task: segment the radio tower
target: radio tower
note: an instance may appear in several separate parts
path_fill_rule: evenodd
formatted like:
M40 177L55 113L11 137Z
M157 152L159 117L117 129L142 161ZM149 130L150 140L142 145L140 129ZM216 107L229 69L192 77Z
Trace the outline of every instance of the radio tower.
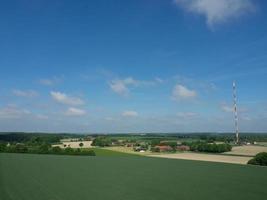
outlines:
M236 85L234 80L233 83L233 92L234 108L234 112L235 128L236 140L236 144L240 143L239 142L239 133L238 120L237 105L237 100Z

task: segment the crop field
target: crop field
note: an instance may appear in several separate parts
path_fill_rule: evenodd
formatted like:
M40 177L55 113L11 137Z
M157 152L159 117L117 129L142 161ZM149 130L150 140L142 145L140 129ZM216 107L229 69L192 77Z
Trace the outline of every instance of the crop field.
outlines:
M71 142L72 141L66 142L67 141L63 142L61 143L63 144L55 144L51 146L55 146L53 147L57 146L61 148L64 148L64 145L68 146L66 147L77 148L90 148L92 143L92 141L85 141ZM83 143L83 146L82 147L78 145L81 143Z
M200 153L188 152L184 152L186 153L181 153L163 154L154 154L148 155L154 157L167 158L176 159L195 160L201 161L220 162L226 163L241 164L247 164L248 161L254 157L242 156L240 156L224 154L214 154Z
M88 199L101 200L106 199L115 200L135 200L139 199L156 200L169 199L167 200L200 199L229 199L242 200L251 199L256 200L264 199L267 195L266 185L267 181L267 167L248 166L196 161L153 158L138 156L99 156L93 157L22 154L9 154L1 153L0 158L0 199L7 200L59 200Z
M258 153L263 152L267 152L267 146L259 146L249 145L247 146L237 146L232 148L232 151L228 152L225 152L224 154L239 155L251 156L255 156Z

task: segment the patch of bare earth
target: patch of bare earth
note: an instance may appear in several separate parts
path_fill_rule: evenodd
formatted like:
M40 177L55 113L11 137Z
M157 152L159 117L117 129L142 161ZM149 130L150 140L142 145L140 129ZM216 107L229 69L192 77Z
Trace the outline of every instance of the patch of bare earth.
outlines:
M211 154L193 153L186 152L184 153L164 154L156 155L150 155L148 156L164 158L176 159L195 160L201 161L220 162L227 163L242 164L246 164L252 157L237 156L223 155Z
M59 146L57 147L63 148L67 147L76 148L91 148L92 141L83 141L73 142L69 141L71 142L62 142L62 144L52 145L54 147ZM83 143L83 146L80 146L80 143Z

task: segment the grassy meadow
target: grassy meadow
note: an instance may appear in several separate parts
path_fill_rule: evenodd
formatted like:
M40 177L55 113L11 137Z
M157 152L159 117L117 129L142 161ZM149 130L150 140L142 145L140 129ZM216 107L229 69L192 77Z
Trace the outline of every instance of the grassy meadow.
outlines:
M0 153L0 200L62 200L85 199L101 200L105 199L116 200L138 200L136 199L159 200L165 199L172 200L197 199L201 200L212 199L258 200L263 199L267 196L267 168L265 167L228 164L197 161L178 160L155 158L151 158L139 156L128 156L128 154L122 154L118 156L108 156L107 152L101 154L95 152L100 156L76 156L25 154L12 154Z

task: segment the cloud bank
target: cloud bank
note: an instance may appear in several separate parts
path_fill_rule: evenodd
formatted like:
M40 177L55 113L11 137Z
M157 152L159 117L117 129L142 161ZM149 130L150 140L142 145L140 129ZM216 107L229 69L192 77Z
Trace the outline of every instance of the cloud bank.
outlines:
M129 95L130 89L132 87L143 87L153 86L157 84L157 83L161 83L163 82L161 79L157 78L154 80L149 81L143 80L138 80L131 77L128 77L124 79L115 79L110 82L109 85L112 91L118 94L118 95L125 96Z
M22 97L34 97L38 96L38 93L36 91L32 90L14 90L12 91L15 96Z
M122 116L127 117L137 117L138 115L139 114L135 111L124 111L122 114Z
M172 99L175 100L180 101L178 100L188 99L192 99L196 97L197 95L196 91L189 89L186 87L182 85L178 84L173 88L172 95Z
M53 91L51 91L50 94L53 99L59 103L60 103L68 105L74 105L72 106L83 105L84 103L85 102L81 99L76 97L69 96L64 93Z
M82 116L86 115L86 111L84 110L72 107L68 108L68 109L65 114L67 115L65 116Z
M251 0L174 0L175 4L183 8L187 11L195 14L202 15L206 18L206 22L208 26L212 28L213 27L218 24L224 23L228 21L239 17L252 12L255 11L256 5L255 7L255 3Z

